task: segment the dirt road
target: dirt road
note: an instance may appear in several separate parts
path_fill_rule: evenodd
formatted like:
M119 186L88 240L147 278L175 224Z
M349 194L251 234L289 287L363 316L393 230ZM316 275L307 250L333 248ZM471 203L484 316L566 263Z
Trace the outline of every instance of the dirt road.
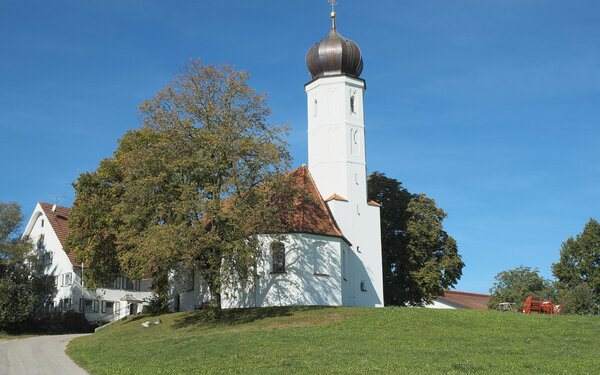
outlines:
M75 334L68 335L41 336L23 339L8 340L0 341L0 375L24 375L47 374L76 375L86 374L88 373L76 365L65 353L65 349L69 341L74 338L83 335Z

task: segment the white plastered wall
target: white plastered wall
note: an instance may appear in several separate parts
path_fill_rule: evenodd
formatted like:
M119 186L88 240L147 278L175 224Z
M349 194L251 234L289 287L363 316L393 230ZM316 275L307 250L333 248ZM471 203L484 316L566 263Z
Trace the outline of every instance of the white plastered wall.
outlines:
M241 282L237 279L222 291L222 308L236 308L303 305L338 306L342 304L341 247L347 246L341 238L301 233L279 235L260 235L261 256L258 261L258 277ZM178 271L173 277L175 287L173 293L179 297L180 311L192 310L203 302L210 300L208 288L196 273L193 290L185 290L185 277L180 275L189 271ZM285 247L285 273L273 273L271 246L272 241L282 241Z
M367 205L366 158L366 151L364 117L364 102L365 84L363 80L346 76L321 77L306 85L308 108L309 169L322 196L325 200L334 194L344 199L327 202L342 232L352 245L347 251L347 277L343 279L344 305L369 306L383 307L383 286L380 223L379 207Z
M70 286L57 286L56 292L53 300L56 306L61 299L71 298L75 306L75 298L79 298L81 294L81 285L76 283L73 267L67 255L63 250L62 245L39 204L34 208L34 212L27 225L23 236L27 236L35 245L42 234L44 237L43 245L41 248L35 247L35 252L37 256L41 256L43 252L48 252L52 253L52 263L44 266L44 275L58 276L69 273L73 274L72 278L72 282ZM72 306L72 309L78 307Z

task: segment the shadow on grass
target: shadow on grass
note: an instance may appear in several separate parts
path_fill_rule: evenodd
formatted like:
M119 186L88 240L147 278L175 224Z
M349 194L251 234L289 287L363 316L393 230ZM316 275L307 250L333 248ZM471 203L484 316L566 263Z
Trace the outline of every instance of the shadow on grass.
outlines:
M326 309L331 308L326 306L291 306L287 307L266 307L239 309L215 310L208 309L197 311L183 317L175 322L173 327L177 329L198 325L202 325L212 327L222 325L234 325L250 323L256 321L269 318L291 316L295 313L305 311Z

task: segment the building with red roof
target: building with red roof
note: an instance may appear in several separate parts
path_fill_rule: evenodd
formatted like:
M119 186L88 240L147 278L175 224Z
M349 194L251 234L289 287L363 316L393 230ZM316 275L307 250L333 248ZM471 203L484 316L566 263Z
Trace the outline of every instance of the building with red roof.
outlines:
M97 290L88 290L82 281L82 275L85 271L87 265L78 262L75 254L65 252L64 248L69 232L68 222L71 212L71 208L40 202L36 206L26 226L23 236L28 238L35 243L35 249L37 257L43 266L44 274L53 276L55 280L56 290L53 300L38 309L38 314L51 314L72 311L84 313L87 319L91 321L107 322L116 320L131 314L136 314L140 312L151 296L150 288L151 284L149 280L132 280L125 277L119 277L108 286Z

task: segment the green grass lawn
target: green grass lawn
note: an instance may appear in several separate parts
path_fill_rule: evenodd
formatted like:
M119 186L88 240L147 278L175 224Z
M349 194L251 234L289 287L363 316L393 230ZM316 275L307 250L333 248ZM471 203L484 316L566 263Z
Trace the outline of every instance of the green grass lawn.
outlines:
M600 372L600 319L596 317L529 315L510 313L401 308L368 309L364 308L272 308L228 311L217 317L204 312L170 314L161 316L162 324L143 329L139 323L157 318L137 317L117 324L90 336L76 339L68 346L68 353L80 365L94 374L248 374L429 374L433 373L456 374L478 373L501 374L590 374Z

